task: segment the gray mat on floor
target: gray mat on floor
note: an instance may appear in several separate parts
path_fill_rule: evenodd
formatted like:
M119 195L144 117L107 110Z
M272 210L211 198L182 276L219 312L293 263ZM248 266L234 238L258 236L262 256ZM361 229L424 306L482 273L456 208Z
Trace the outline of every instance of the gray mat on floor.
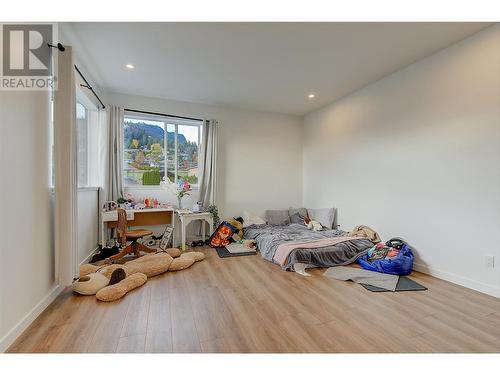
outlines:
M400 276L398 282L396 286L395 291L423 291L428 289L424 286L409 278L404 276ZM373 292L388 292L392 290L385 289L374 286L360 283L366 289Z
M375 272L359 268L340 266L328 268L323 275L327 277L345 281L350 280L360 284L367 284L388 290L395 291L398 280L398 275L393 275Z
M243 256L256 255L257 253L256 251L252 252L235 253L231 253L224 247L220 248L216 248L217 254L218 254L220 258L232 257Z

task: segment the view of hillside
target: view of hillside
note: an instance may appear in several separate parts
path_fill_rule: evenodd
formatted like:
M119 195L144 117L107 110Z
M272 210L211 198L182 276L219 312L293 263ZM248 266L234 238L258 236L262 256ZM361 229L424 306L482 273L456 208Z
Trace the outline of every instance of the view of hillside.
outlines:
M124 128L124 177L126 185L158 185L167 172L168 179L175 181L175 148L177 143L178 178L189 181L192 185L197 183L198 154L198 143L187 140L182 131L182 126L179 126L179 130L176 138L174 125L167 124L167 142L165 146L165 132L163 123L151 121L141 122L135 120L125 119Z

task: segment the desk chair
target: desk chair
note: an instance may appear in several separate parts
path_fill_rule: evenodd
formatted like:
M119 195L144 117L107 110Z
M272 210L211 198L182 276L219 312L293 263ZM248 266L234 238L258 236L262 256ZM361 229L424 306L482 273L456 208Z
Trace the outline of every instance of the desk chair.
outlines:
M111 261L119 259L123 257L128 254L133 253L138 257L140 256L140 251L151 253L157 251L137 242L137 240L142 238L153 234L153 232L149 230L141 229L127 230L127 224L126 211L118 207L117 212L118 217L116 230L118 242L119 242L122 249L119 253L107 259ZM127 241L132 241L128 246Z

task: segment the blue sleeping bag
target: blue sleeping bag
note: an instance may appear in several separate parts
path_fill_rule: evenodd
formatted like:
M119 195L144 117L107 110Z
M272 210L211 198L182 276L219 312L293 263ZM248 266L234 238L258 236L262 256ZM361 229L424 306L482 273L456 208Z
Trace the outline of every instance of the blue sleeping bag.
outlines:
M380 259L374 260L370 262L368 254L367 254L357 259L362 268L372 271L389 274L400 275L407 275L411 273L413 266L414 255L410 247L405 243L400 250L397 256L387 259Z

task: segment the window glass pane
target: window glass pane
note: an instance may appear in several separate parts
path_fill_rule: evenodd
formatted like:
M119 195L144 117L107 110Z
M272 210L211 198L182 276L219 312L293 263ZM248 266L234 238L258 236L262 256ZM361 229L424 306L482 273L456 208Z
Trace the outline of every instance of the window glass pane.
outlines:
M124 182L126 186L149 185L159 185L161 180L165 174L165 163L164 122L139 119L125 118L124 123Z
M198 165L199 131L199 126L178 125L177 143L178 145L178 178L188 182L193 185L198 184Z
M87 108L80 103L78 101L76 104L76 116L77 138L77 144L78 148L77 159L78 187L84 187L88 185L88 120L89 122L88 112Z
M167 124L167 176L171 182L175 182L175 124Z

